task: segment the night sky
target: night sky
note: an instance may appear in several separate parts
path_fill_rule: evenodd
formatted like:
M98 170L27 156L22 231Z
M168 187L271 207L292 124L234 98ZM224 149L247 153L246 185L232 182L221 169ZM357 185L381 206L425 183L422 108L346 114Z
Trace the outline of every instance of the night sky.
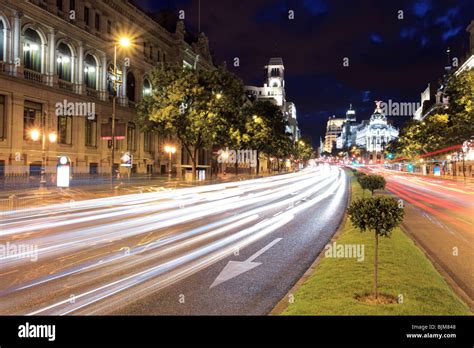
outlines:
M420 94L430 82L435 85L442 76L447 61L446 48L451 47L451 57L465 58L469 48L469 37L465 29L474 17L474 0L364 1L332 0L201 0L201 30L208 36L216 64L227 61L227 67L247 84L263 86L264 67L270 57L278 56L284 58L287 100L295 102L298 112L298 120L303 135L312 137L314 146L319 146L319 136L324 136L326 120L330 115L343 116L351 102L356 110L358 120L368 119L374 109L374 100L406 102L419 102ZM179 10L185 10L185 24L188 32L196 34L198 27L198 0L134 0L133 3L152 16L162 16L163 11L176 15ZM407 118L391 117L393 123L398 126ZM233 67L234 56L240 58L240 68ZM288 19L288 10L294 10L295 20ZM343 57L349 57L349 67L343 67ZM403 10L404 19L398 19L398 10Z

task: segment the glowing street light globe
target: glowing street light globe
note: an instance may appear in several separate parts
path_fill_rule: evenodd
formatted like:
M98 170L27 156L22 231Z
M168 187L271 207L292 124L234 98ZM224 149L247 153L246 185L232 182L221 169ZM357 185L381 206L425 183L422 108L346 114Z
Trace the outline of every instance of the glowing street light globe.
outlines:
M126 37L121 37L119 40L119 42L120 46L124 47L128 47L130 44L130 39Z
M37 141L38 140L40 136L40 132L37 130L33 130L30 132L30 136L33 141Z
M55 133L50 133L49 136L49 140L51 143L55 143L57 140L57 134Z

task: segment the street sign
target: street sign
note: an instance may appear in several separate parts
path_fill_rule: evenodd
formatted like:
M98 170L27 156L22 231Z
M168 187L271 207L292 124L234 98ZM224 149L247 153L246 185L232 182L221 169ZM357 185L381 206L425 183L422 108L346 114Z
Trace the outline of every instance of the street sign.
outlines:
M133 160L133 156L128 152L126 152L121 158L121 166L124 167L132 167Z

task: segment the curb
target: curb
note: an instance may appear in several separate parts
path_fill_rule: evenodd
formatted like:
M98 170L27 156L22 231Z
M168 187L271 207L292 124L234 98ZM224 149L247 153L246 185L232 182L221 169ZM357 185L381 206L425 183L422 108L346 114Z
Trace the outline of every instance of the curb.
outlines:
M288 298L296 292L310 276L314 273L318 266L324 256L324 247L314 261L301 277L275 306L268 314L270 316L276 316L281 314L288 306ZM331 239L326 244L331 244L336 241L342 232L344 226L347 220L347 208L336 231L333 235ZM352 192L351 177L349 177L349 190L347 200L347 206L351 200Z

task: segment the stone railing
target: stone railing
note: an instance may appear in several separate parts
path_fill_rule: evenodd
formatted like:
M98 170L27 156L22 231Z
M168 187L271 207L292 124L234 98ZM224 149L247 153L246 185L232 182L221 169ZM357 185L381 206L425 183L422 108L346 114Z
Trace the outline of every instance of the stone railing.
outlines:
M25 68L24 71L24 77L25 79L41 83L43 82L43 75L39 72Z
M71 83L71 82L59 79L58 82L59 88L73 92L73 83Z
M87 87L86 90L86 92L87 96L97 98L99 98L99 91L95 89Z

